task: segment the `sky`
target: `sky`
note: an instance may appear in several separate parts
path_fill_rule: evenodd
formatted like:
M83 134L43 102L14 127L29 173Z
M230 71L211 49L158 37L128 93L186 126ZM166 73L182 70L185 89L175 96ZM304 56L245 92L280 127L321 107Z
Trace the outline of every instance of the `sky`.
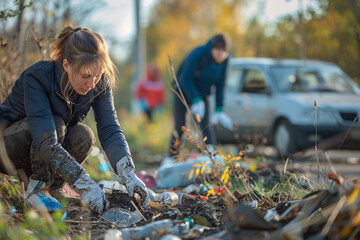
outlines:
M135 34L135 5L134 0L104 0L105 6L95 11L89 23L97 27L101 24L101 33L104 37L107 43L112 46L112 50L117 52L115 53L119 59L123 59L126 55L130 45L134 38ZM140 6L141 26L145 27L152 9L158 1L156 0L140 0ZM117 39L112 39L114 35ZM101 18L101 22L97 21Z

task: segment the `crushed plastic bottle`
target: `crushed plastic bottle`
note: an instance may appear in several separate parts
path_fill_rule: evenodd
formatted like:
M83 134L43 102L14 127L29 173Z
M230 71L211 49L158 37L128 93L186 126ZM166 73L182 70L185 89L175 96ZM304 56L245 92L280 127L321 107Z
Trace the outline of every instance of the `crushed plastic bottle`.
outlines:
M126 228L121 230L123 239L143 239L147 237L151 240L159 239L164 232L165 231L170 234L176 235L179 236L186 234L189 232L189 225L187 222L185 223L181 220L164 219L159 221L153 222L143 226L130 228Z
M117 207L115 207L110 209L103 213L102 217L103 217L118 226L123 227L128 227L142 219L142 217L138 211L131 212L129 210Z
M176 205L181 206L184 200L185 201L188 199L194 199L196 198L188 194L184 193L177 193L178 199L178 204Z
M177 205L179 201L178 196L175 192L164 192L159 195L159 202L164 205L172 207Z

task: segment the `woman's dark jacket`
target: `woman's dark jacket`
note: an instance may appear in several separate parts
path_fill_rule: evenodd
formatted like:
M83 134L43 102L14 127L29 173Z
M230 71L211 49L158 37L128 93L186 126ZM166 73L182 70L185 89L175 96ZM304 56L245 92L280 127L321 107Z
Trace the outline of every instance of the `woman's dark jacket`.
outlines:
M211 89L214 85L216 88L216 107L222 107L224 95L223 95L226 76L226 72L227 68L228 58L220 64L216 63L213 58L211 52L211 43L212 39L210 39L207 44L196 48L192 51L184 61L179 69L177 76L178 81L179 85L185 96L186 100L190 103L196 98L200 97L203 98L211 94Z
M61 71L58 65L54 62L40 61L24 71L16 82L11 92L4 102L0 106L0 123L4 123L8 126L22 119L27 118L29 126L34 143L42 158L51 161L52 156L69 155L63 147L58 143L53 116L54 115L60 116L68 127L75 125L83 120L92 106L97 126L98 136L102 146L114 170L117 161L126 155L130 156L128 145L122 130L118 122L113 100L113 95L110 81L106 81L106 85L99 82L95 88L91 90L85 95L80 95L75 103L72 107L62 94L60 88ZM131 161L130 165L135 166ZM104 81L103 77L100 81Z

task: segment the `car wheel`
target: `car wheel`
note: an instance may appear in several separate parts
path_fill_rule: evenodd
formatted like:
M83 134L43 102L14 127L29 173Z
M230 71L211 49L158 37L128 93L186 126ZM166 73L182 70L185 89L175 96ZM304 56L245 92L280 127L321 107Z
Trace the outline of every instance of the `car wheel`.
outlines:
M277 125L274 134L274 144L279 153L279 155L286 156L287 156L292 153L296 152L297 148L295 142L294 136L291 125L287 120L281 120Z

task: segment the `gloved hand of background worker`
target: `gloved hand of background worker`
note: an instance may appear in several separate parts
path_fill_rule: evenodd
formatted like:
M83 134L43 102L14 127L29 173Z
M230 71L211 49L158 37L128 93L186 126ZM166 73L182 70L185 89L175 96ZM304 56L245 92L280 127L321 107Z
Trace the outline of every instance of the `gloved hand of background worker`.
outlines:
M211 123L215 124L219 123L225 127L226 128L230 130L232 130L234 126L232 119L224 112L222 111L216 111L213 115L211 119Z
M78 190L81 197L81 201L91 209L101 214L105 211L108 205L106 198L104 193L100 188L90 177L88 173L84 170L80 175L78 179L74 182L73 186Z
M205 114L205 105L203 100L195 100L195 102L193 102L190 108L190 110L193 115L197 115L198 114L201 119L203 119Z
M129 193L130 197L134 197L135 193L137 193L140 197L140 201L142 206L146 208L149 206L150 199L149 198L147 189L145 183L140 180L133 171L135 170L130 163L131 161L130 157L126 156L121 159L120 159L116 165L116 172L118 176L122 179L123 183L126 186Z

